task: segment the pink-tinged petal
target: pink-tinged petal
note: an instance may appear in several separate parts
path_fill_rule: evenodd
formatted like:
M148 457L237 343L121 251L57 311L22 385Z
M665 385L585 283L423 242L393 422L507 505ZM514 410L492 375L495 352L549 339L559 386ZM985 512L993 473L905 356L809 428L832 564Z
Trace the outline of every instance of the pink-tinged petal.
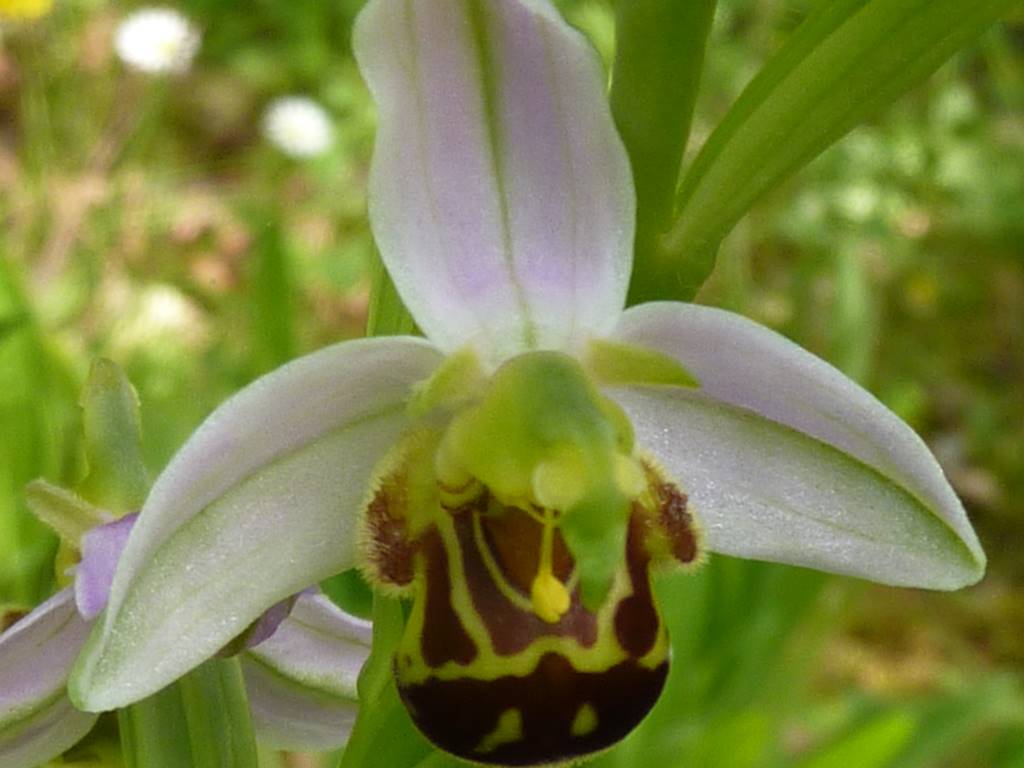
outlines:
M0 724L6 723L33 709L40 703L51 699L64 688L71 665L85 641L89 631L89 624L80 617L76 609L73 589L67 588L56 594L13 625L0 636L0 715Z
M81 539L81 560L75 573L75 596L78 610L82 617L88 620L95 618L106 606L116 566L138 514L130 514L110 523L98 526L85 533Z
M605 75L595 53L581 35L567 25L546 0L371 0L359 17L354 34L355 53L379 108L379 125L370 181L370 220L388 270L419 325L440 348L451 351L472 341L492 363L527 348L565 348L609 329L622 307L630 268L634 221L634 193L626 153L616 133L605 95Z
M240 656L255 727L261 742L279 749L322 750L339 748L347 741L358 710L356 685L359 673L369 653L372 633L370 622L348 615L321 594L299 596L291 614L270 639Z
M56 757L84 736L95 722L95 715L80 712L72 707L64 691L69 671L88 634L89 626L77 613L73 590L68 588L55 595L0 635L0 768L29 768Z
M422 339L392 337L343 343L294 361L250 385L217 409L191 438L156 481L122 555L111 590L109 603L69 683L72 700L83 709L102 710L124 705L156 691L213 654L246 629L268 606L354 564L354 522L374 466L409 425L405 407L413 384L429 375L441 360L440 354Z
M88 734L98 718L97 714L80 711L73 706L66 695L62 694L50 701L18 723L7 726L0 726L0 768L35 768L56 758L69 749Z
M258 645L266 641L274 635L283 621L287 619L294 607L299 595L293 595L276 603L263 613L252 626L245 638L245 647L250 648Z
M725 311L693 305L658 302L627 310L613 336L618 340L651 348L675 357L702 383L701 395L649 389L618 395L635 422L639 441L655 452L691 495L714 550L747 557L796 563L902 585L954 588L977 581L984 572L985 556L963 509L930 451L911 429L869 393L829 365L783 337L751 321Z

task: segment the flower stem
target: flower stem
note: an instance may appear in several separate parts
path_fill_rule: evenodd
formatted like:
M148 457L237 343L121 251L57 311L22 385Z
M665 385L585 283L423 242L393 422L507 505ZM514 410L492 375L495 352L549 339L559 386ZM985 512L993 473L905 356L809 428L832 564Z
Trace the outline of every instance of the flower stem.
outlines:
M378 254L375 253L372 269L372 288L365 336L404 335L416 333L416 327L411 315L405 307Z
M717 0L616 0L616 32L617 46L611 93L611 104L616 123L630 156L637 193L637 225L634 272L630 292L630 303L655 299L676 299L675 286L660 279L651 280L649 274L657 262L660 237L671 225L681 162L688 138L703 65L706 44Z
M358 768L375 765L387 765L400 768L417 764L433 750L416 731L399 699L392 672L392 661L395 648L401 637L405 621L401 604L398 600L374 594L372 616L374 629L371 653L360 674L358 685L360 710L353 732L342 756L339 768ZM373 271L373 281L366 335L373 336L415 333L415 324L388 275L380 258L376 255Z
M432 752L432 748L415 729L399 698L392 671L392 657L404 627L404 617L401 604L395 599L375 594L373 613L374 633L371 653L360 675L358 685L360 710L352 735L342 757L339 768L362 768L366 766L386 765L401 768L417 765Z
M127 768L257 768L257 751L241 672L237 659L212 659L161 691L118 712L124 762Z

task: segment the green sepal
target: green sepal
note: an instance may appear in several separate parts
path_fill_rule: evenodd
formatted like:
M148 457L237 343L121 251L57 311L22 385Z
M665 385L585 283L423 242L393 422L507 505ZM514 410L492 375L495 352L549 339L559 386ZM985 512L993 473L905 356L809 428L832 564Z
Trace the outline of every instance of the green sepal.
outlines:
M113 521L113 515L89 503L75 493L41 479L37 479L29 483L25 489L26 503L35 516L57 533L64 542L77 547L82 536L94 527Z
M139 510L149 490L149 476L143 458L138 396L127 378L115 363L105 359L98 359L93 363L81 396L85 450L89 472L76 489L85 500L119 515Z
M120 710L118 714L125 768L257 768L257 750L241 670L236 659L217 659L208 661L158 693Z
M656 350L604 339L594 339L589 342L585 364L588 370L597 382L606 386L624 386L635 385L695 388L700 386L698 379L678 361Z

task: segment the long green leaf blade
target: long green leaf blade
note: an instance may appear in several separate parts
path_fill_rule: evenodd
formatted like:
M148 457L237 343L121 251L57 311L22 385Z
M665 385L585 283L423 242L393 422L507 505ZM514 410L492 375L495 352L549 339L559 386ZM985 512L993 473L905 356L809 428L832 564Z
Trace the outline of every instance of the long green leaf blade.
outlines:
M987 28L1020 0L980 0L968 4L960 0L836 0L822 4L753 80L707 142L681 183L675 222L661 244L660 253L645 277L641 299L691 296L711 271L718 245L754 202L846 133L926 77L953 54Z
M649 259L653 258L657 241L670 225L681 160L687 142L703 64L707 38L718 0L617 0L616 5L616 52L610 98L616 125L629 153L637 196L637 225L634 272L642 275Z
M118 712L125 763L130 768L179 768L186 765L195 768L257 768L257 754L248 704L238 661L214 659L205 663L169 687Z

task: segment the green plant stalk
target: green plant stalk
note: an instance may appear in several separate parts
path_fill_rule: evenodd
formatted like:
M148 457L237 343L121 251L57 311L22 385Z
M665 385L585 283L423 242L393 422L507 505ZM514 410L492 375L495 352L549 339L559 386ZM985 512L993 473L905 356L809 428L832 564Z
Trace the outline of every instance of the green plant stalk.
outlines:
M361 672L358 683L360 710L351 737L341 757L339 768L359 768L382 765L403 768L428 765L432 768L457 768L462 764L435 749L416 729L399 697L393 674L394 651L404 630L405 618L402 606L398 600L375 594L373 598L372 616L374 629L371 653ZM403 303L378 255L374 265L373 281L366 336L374 336L417 333L415 322Z
M375 251L371 268L372 284L366 331L366 336L405 335L417 333L415 322L403 303L379 255Z
M251 274L252 323L257 332L256 355L260 372L270 371L295 357L297 349L295 327L295 288L287 242L281 230L282 212L272 209L257 211L253 217L260 216L266 223L261 227Z
M240 666L236 659L213 659L205 663L165 689L118 712L123 757L127 768L257 768L257 750Z
M749 85L708 140L683 179L679 193L675 220L651 257L644 257L642 277L630 299L690 298L710 274L720 242L760 196L772 189L865 119L879 111L930 74L958 50L991 25L1019 0L980 0L971 4L958 0L838 0L821 4Z
M398 600L374 594L372 616L374 629L371 653L361 672L358 683L360 710L352 734L340 761L340 768L360 768L372 765L389 765L398 768L415 765L432 753L433 749L414 728L399 698L392 672L393 654L404 628L403 608ZM373 267L371 296L366 336L378 336L415 333L415 323L404 305L379 256L375 255Z
M630 300L634 304L645 291L647 263L655 259L658 241L671 224L680 166L688 139L704 61L707 39L716 7L716 0L617 0L616 5L616 53L610 98L616 124L630 157L637 194L637 227L633 281Z
M375 594L373 612L374 633L371 654L361 672L358 683L360 707L358 718L351 737L342 756L339 768L362 768L366 766L386 765L401 768L417 765L434 752L433 748L416 730L399 698L392 671L393 652L404 630L404 617L401 604L395 599Z
M241 669L238 660L213 658L154 695L118 711L122 752L127 768L258 768L255 738ZM124 373L112 362L101 359L94 362L81 396L86 454L90 470L81 489L89 492L87 498L118 514L139 508L147 493L148 480L142 455L142 436L138 397Z

